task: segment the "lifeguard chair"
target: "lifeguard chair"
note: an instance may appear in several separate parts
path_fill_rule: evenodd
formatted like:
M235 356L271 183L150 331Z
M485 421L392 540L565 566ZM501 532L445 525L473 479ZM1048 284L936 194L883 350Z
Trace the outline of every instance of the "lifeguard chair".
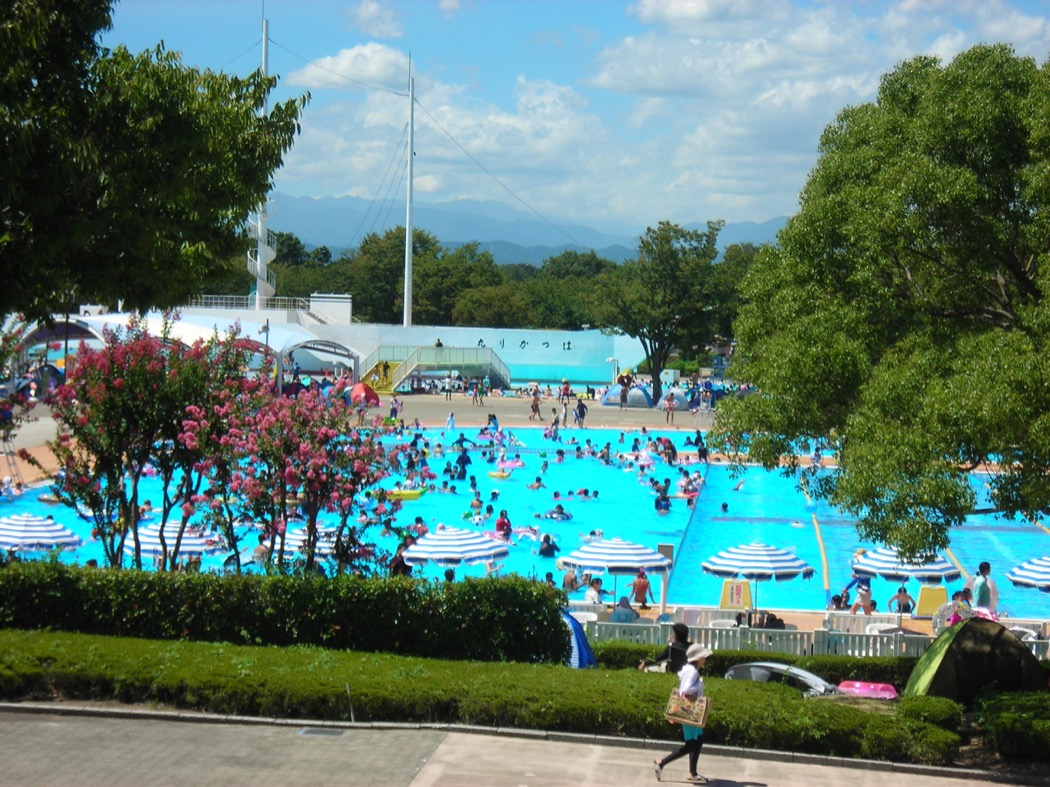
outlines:
M723 581L721 597L719 605L720 609L748 610L753 608L750 583L746 581L727 579Z

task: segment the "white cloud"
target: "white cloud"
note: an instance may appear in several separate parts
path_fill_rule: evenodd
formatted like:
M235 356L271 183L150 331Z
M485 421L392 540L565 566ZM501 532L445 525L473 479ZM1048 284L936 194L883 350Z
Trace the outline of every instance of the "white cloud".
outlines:
M402 34L402 28L398 12L390 6L387 0L360 0L359 5L348 12L357 28L367 35L378 38L400 38Z
M377 43L369 43L342 50L334 56L321 58L304 67L289 74L286 80L289 85L313 90L320 89L337 89L356 90L377 88L407 92L408 59L403 52Z
M439 0L438 7L441 12L447 17L451 17L456 12L460 9L460 4L459 0Z

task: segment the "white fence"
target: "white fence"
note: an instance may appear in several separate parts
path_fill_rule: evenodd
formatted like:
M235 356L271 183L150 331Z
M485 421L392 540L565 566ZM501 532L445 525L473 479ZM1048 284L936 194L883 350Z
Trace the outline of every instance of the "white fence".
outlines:
M930 647L935 637L907 632L909 617L889 614L857 615L841 612L827 612L822 628L809 631L739 627L735 626L737 611L712 608L678 608L668 618L688 624L690 641L715 650L746 650L793 655L841 655L855 657L891 656L919 657ZM671 639L671 623L643 619L636 623L613 623L608 621L608 611L605 605L574 602L570 605L574 612L591 613L599 619L585 622L586 635L592 641L616 640L661 647ZM1040 660L1050 659L1050 639L1046 638L1046 625L1040 621L1010 619L1002 622L1011 627L1020 626L1034 633L1035 638L1023 637L1023 641ZM891 631L879 631L888 626Z
M822 630L808 631L710 626L689 626L689 640L715 650L747 650L794 655L826 654L856 656L920 656L933 641L932 637L908 635L900 633L874 634ZM589 621L585 626L590 641L616 640L658 646L667 642L670 636L670 624L624 624L596 621Z

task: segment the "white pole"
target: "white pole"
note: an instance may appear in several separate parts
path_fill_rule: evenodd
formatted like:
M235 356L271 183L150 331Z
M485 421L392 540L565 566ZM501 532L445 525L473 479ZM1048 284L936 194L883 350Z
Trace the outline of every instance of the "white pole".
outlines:
M266 303L266 297L262 291L262 284L267 283L267 259L266 254L268 229L266 201L265 196L258 210L257 264L255 310L264 310ZM268 20L264 18L262 22L262 61L261 70L264 77L268 74ZM261 115L264 119L268 114L268 94L264 99Z
M404 279L403 327L408 327L412 326L412 291L413 237L412 214L414 163L414 79L410 77L408 90L410 109L408 147L406 224Z
M666 611L667 593L670 576L670 569L663 574L661 585L660 613L661 617Z

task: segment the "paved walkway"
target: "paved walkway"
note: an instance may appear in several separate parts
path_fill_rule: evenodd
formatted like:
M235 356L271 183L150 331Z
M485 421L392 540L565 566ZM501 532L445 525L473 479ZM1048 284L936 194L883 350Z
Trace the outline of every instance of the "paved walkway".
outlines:
M56 715L40 709L0 705L0 785L102 785L106 787L190 784L203 785L413 785L655 785L651 762L672 747L643 748L642 741L617 741L604 745L573 735L555 741L541 733L486 734L433 728L341 728L302 721L256 724L169 720L152 711L129 711L92 716ZM821 758L778 755L773 759L722 747L708 747L701 759L701 772L719 787L881 787L905 783L910 787L949 787L971 783L979 774L874 763L844 767ZM663 783L688 784L684 758L664 770Z

